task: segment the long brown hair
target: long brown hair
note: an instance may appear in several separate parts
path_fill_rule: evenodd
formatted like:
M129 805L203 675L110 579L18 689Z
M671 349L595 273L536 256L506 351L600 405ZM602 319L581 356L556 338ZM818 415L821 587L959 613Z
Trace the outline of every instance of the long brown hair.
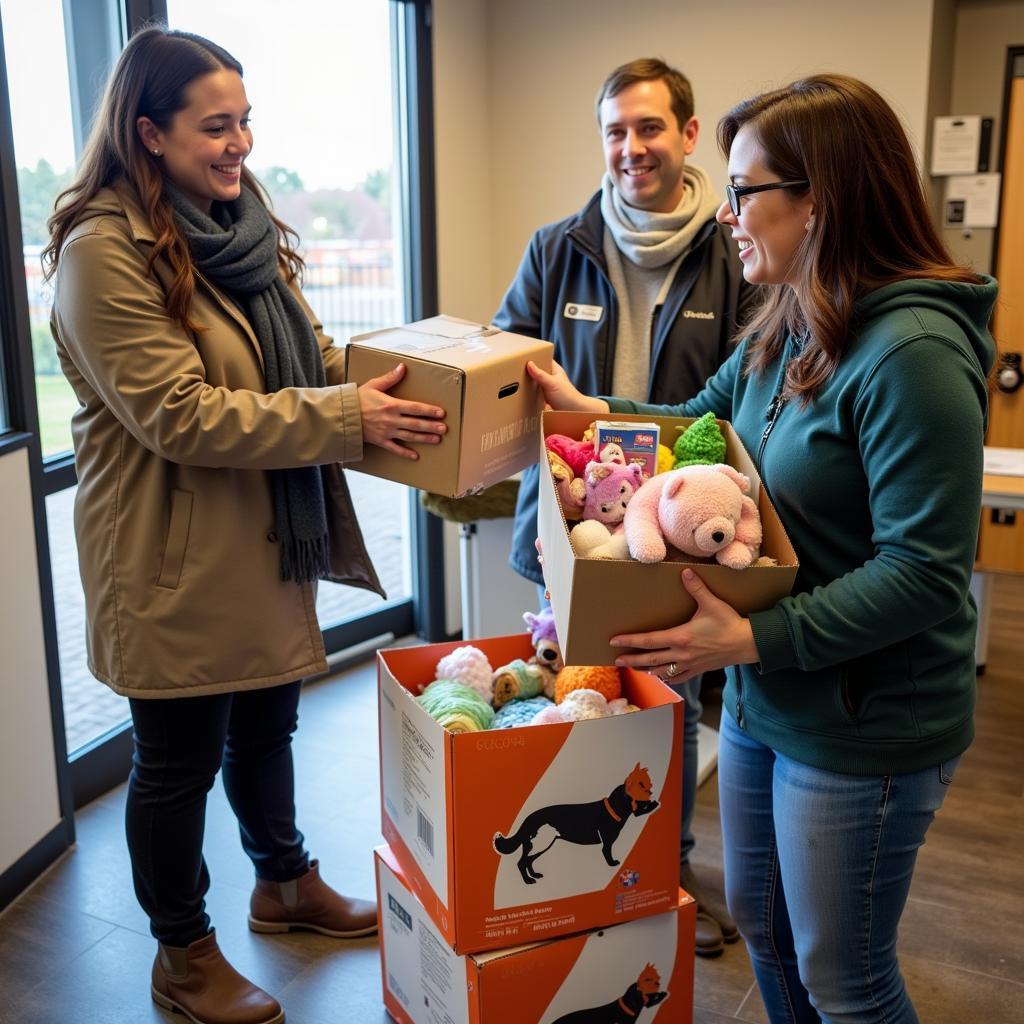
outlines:
M137 118L145 116L166 131L174 115L186 106L185 92L190 83L205 74L227 69L242 75L242 65L222 47L198 35L156 26L140 30L124 48L110 77L74 182L56 198L54 213L48 222L51 239L42 256L47 278L56 271L64 241L98 191L122 181L134 190L157 237L148 259L149 272L158 258L165 255L175 273L166 298L166 312L186 329L203 330L189 316L196 281L188 245L176 225L171 206L164 197L162 167L141 142L136 127ZM278 233L278 252L289 282L298 276L305 265L296 250L298 236L270 213ZM242 165L241 186L252 191L269 210L269 200L259 181Z
M778 356L789 332L808 335L801 354L788 365L783 395L808 403L834 373L849 341L857 299L887 283L926 278L978 284L978 276L955 264L933 226L911 146L896 114L874 89L853 77L824 73L799 80L786 87L750 98L734 107L718 124L718 146L727 157L738 132L749 125L761 148L767 168L782 180L808 180L816 208L812 224L794 255L792 287L766 288L767 298L743 332L753 338L746 372L760 372Z

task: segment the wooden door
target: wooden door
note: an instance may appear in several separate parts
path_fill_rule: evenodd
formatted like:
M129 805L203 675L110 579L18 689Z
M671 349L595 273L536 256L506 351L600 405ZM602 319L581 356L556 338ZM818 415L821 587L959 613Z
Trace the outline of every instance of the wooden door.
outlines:
M1000 353L1015 352L1024 355L1024 53L1017 53L1012 64L1005 127L1005 150L995 274L1001 286L992 330ZM1012 513L987 508L983 510L978 555L978 568L990 571L1024 572L1024 509ZM992 388L987 445L1024 448L1024 386L1009 395Z

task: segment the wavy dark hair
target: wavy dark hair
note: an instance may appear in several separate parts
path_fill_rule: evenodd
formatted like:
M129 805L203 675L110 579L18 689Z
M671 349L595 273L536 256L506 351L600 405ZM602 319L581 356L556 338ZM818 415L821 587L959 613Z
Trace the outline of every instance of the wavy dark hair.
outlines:
M783 396L808 403L834 373L849 341L857 299L884 284L913 279L935 279L978 284L978 276L954 262L934 227L911 146L896 113L874 89L856 78L835 74L819 74L743 101L726 114L718 124L718 145L726 158L739 131L749 126L761 148L767 168L781 180L808 180L815 205L814 220L794 255L792 286L765 289L767 298L742 331L752 338L746 372L760 372L777 357L789 333L805 334L808 339L801 352L787 367Z
M49 218L50 242L41 255L47 278L55 273L64 241L98 191L122 181L133 189L157 237L147 263L150 273L156 260L165 255L175 275L165 298L168 315L188 330L204 330L189 317L196 282L188 245L177 227L170 204L163 195L163 166L144 146L137 132L137 119L144 115L161 129L168 129L175 114L186 107L186 87L203 75L226 69L242 74L242 65L225 49L199 35L152 25L134 35L122 52L108 82L74 182L56 198L54 214ZM270 213L278 234L278 251L289 282L299 276L305 266L296 249L299 236ZM270 210L269 196L243 164L240 181Z

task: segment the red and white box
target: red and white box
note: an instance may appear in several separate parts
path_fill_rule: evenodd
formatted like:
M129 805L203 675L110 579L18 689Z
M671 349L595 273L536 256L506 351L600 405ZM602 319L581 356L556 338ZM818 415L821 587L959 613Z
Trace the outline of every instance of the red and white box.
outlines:
M413 893L392 851L382 846L375 853L384 1006L393 1019L403 1024L582 1024L586 1021L639 1021L643 1024L688 1024L692 1019L696 903L678 887L671 907L662 913L606 928L490 952L460 955L453 951Z
M378 656L382 830L416 895L446 941L457 953L475 952L567 934L663 912L674 906L677 898L682 749L682 702L675 693L650 674L622 669L623 695L643 710L607 718L454 735L431 718L413 698L434 676L437 661L461 642L379 651ZM528 634L473 641L495 668L534 653Z

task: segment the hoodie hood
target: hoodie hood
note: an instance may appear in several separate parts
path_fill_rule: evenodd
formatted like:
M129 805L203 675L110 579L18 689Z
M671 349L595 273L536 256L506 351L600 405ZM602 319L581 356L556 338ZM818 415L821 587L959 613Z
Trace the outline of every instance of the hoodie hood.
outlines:
M995 357L995 347L989 328L998 291L997 282L990 275L979 275L979 282L975 284L931 279L915 279L886 285L866 295L856 303L856 317L862 329L868 329L873 322L883 317L913 309L934 311L951 319L961 328L985 377L991 371Z

